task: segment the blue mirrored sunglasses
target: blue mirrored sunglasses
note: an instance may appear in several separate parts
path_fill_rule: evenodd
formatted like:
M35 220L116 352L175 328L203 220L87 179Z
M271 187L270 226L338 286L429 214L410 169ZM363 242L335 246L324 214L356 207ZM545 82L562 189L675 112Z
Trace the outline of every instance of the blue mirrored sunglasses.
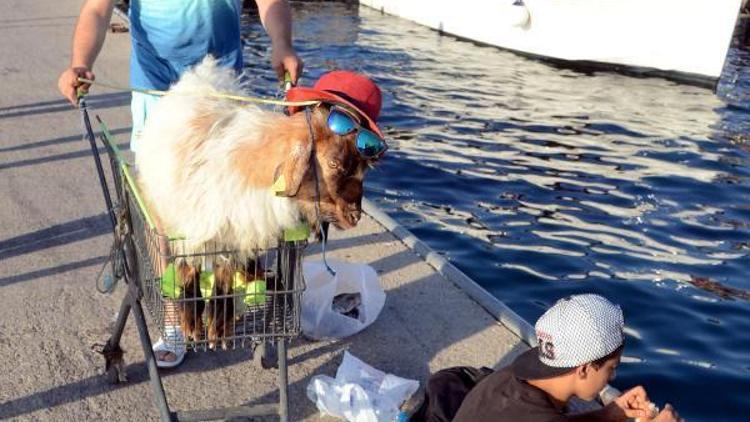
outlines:
M360 122L354 115L342 108L333 105L330 110L327 123L332 132L340 136L349 134L356 130L358 131L355 140L356 148L363 157L370 159L380 157L387 149L387 145L384 139L383 139L375 133L361 126Z

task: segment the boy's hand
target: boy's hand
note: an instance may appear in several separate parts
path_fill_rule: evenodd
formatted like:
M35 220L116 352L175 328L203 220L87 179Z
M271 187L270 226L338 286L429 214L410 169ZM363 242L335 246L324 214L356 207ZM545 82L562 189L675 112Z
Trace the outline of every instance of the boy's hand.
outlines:
M58 88L62 95L70 101L75 107L78 103L77 90L80 89L82 93L87 93L90 84L77 81L79 77L94 80L95 76L91 70L85 67L71 67L62 72L58 80Z
M628 390L619 396L613 403L624 413L627 418L643 418L647 419L653 416L652 413L652 406L647 396L645 389L641 386L637 386Z

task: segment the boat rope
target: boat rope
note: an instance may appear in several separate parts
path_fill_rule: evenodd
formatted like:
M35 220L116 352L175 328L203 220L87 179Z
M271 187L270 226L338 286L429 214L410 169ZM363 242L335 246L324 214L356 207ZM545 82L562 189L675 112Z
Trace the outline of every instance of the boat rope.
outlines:
M305 106L316 105L321 102L316 100L300 101L289 101L231 94L230 93L201 93L200 95L221 99L227 99L242 102L246 102L267 104L285 106ZM133 87L129 87L101 82L85 78L79 77L78 81L84 83L91 84L95 84L100 86L124 91L128 91L157 96L164 96L169 91L146 89ZM189 92L187 93L180 93L180 95L191 95ZM171 94L175 94L173 91Z

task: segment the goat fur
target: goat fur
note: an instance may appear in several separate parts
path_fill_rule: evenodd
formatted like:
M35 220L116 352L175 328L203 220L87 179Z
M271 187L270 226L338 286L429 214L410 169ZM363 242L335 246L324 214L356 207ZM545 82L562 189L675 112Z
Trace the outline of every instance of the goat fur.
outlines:
M270 163L279 164L290 159L310 157L310 144L306 139L307 130L286 116L263 110L259 106L214 97L219 93L244 95L243 87L232 70L219 67L213 58L208 58L185 74L154 107L145 126L136 159L140 185L164 232L186 238L186 254L210 242L233 246L246 253L272 244L285 229L298 225L301 219L300 210L294 198L278 196L270 189L276 175L271 171L256 175L247 175L255 167L267 169ZM293 128L285 132L287 125Z

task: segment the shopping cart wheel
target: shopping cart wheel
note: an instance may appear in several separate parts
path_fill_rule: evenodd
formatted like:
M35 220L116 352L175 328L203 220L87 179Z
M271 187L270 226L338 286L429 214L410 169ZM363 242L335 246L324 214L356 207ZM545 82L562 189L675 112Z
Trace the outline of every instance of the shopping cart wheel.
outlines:
M265 369L278 368L278 353L275 345L269 341L263 341L255 350L253 356L254 363L258 368Z
M122 363L113 364L108 368L106 370L105 376L108 383L113 384L119 384L128 382L126 377Z
M96 352L102 354L105 359L105 379L111 384L127 383L127 378L125 372L124 358L123 357L124 353L118 344L113 346L110 342L107 343L94 345L93 348Z

